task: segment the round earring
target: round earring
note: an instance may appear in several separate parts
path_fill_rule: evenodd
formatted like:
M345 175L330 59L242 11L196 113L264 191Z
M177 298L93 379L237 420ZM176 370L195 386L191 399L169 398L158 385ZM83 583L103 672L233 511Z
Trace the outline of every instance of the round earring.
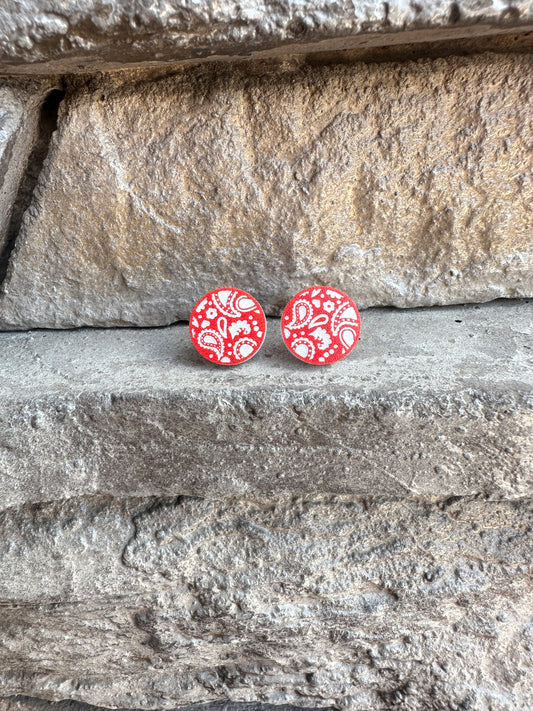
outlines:
M189 323L189 333L196 350L206 359L218 364L227 365L235 365L250 359L258 352L264 340L266 331L266 320L262 308L255 298L243 290L234 288L219 288L204 295L193 308Z
M283 311L281 322L282 337L287 347L293 355L305 362L318 365L333 363L347 356L354 348L359 338L361 329L360 315L356 306L352 299L338 289L317 286L302 290L291 299Z

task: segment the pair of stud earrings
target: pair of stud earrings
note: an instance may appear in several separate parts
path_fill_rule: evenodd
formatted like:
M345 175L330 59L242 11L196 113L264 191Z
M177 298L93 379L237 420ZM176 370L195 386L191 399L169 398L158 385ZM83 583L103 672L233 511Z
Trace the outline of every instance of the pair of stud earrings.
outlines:
M304 362L319 365L333 363L347 356L355 346L359 338L361 326L359 313L353 300L342 292L330 287L318 286L305 289L296 294L285 307L281 320L281 328L283 339L290 352ZM206 294L195 306L190 316L189 331L193 344L201 355L212 362L224 365L235 365L250 359L258 352L264 340L266 332L266 319L262 308L255 298L243 290L234 288L220 288Z

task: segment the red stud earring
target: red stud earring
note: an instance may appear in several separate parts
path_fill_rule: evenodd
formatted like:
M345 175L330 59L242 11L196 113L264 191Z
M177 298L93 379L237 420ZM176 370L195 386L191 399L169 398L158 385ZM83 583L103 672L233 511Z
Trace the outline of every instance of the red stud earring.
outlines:
M234 288L219 288L208 293L196 304L191 314L189 325L190 337L197 351L205 358L215 363L225 365L235 365L250 359L258 352L264 340L266 331L266 319L263 311L256 299L243 290Z
M353 350L360 336L361 325L359 312L353 300L341 291L330 287L312 287L301 291L290 300L282 313L281 328L284 341L291 353L304 362L320 365L333 363L345 357Z

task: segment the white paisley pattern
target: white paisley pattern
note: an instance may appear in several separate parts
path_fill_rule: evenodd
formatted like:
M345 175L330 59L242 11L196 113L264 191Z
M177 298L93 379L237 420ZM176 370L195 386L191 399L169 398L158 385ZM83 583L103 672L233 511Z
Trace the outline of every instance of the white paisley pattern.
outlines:
M264 338L266 324L263 313L259 305L251 296L240 290L223 288L207 294L194 308L189 325L190 334L194 344L203 356L217 363L230 364L246 360L258 350Z
M287 344L294 354L301 359L309 362L322 363L333 362L340 359L352 349L359 336L360 322L357 310L351 299L341 292L331 288L315 287L301 291L287 307L282 318L282 333Z

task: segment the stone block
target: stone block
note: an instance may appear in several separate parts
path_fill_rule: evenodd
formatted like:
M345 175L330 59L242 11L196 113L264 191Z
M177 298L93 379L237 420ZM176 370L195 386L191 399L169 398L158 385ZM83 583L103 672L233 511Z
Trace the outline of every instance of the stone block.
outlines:
M529 98L533 93L533 57L529 55L486 55L400 63L311 66L250 74L250 67L183 70L155 81L111 78L69 91L59 110L59 124L31 203L26 212L0 296L0 328L11 329L128 325L153 326L188 318L193 305L207 290L223 285L242 287L258 298L268 315L277 315L292 295L305 286L328 283L347 292L361 308L385 304L403 307L486 301L500 297L526 297L533 294L533 249L530 230L533 193L529 155L531 128Z
M404 311L372 310L363 315L361 340L350 357L329 367L311 366L294 358L283 345L278 321L269 321L264 347L253 359L235 368L214 365L201 358L190 341L186 325L162 329L16 333L0 335L0 508L88 494L123 496L199 495L212 498L247 497L266 500L277 494L337 493L354 495L423 496L479 495L516 498L533 494L531 311L530 303L498 302L484 306Z
M533 703L531 688L531 500L497 502L465 498L426 501L339 497L278 497L266 503L247 501L210 501L185 497L157 500L90 497L5 511L0 514L0 687L4 695L23 695L55 700L70 699L108 708L167 709L210 701L286 704L343 709L436 711L454 709L522 711ZM8 711L20 711L19 705L2 705Z
M461 0L457 1L424 0L414 3L392 0L386 3L364 0L329 2L325 0L286 0L274 3L262 3L257 0L168 0L164 3L132 2L128 0L110 0L104 3L94 0L4 0L0 9L0 72L23 73L58 73L122 67L126 65L151 65L221 56L307 52L356 47L374 46L481 36L529 30L533 27L533 11L529 0L516 0L510 5L496 0Z

